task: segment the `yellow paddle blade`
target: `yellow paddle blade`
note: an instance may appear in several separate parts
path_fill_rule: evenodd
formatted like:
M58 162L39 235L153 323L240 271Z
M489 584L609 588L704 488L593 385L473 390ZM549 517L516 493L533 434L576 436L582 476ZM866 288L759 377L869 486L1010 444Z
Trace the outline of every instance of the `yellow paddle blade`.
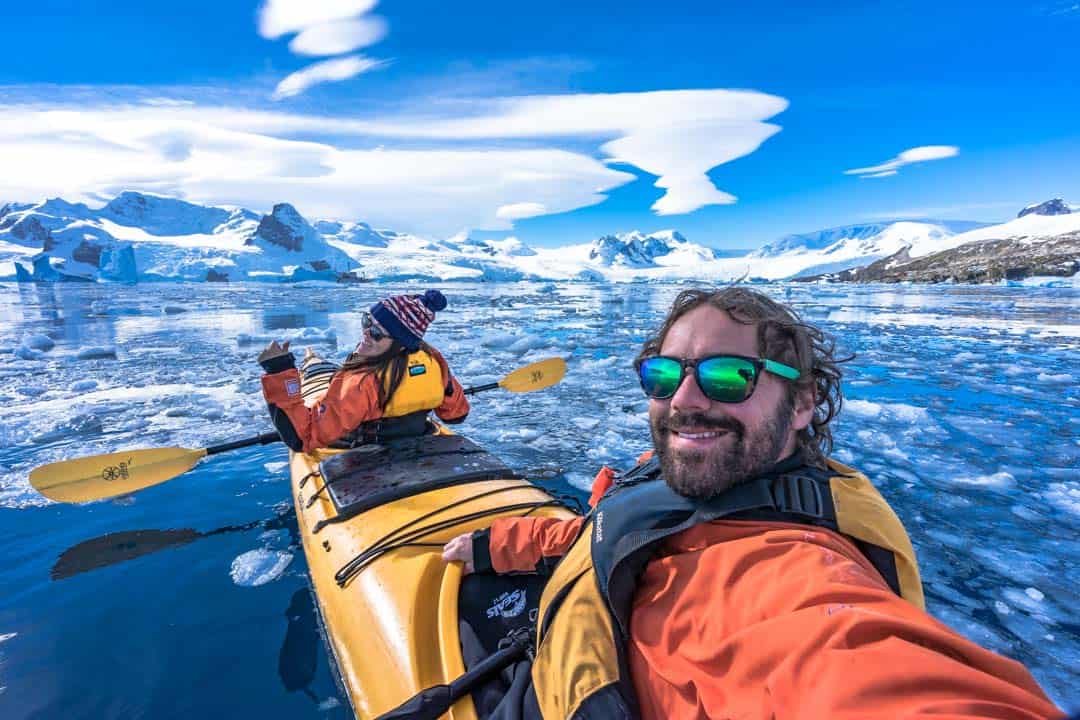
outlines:
M103 499L134 492L168 480L191 469L206 455L206 450L172 447L124 451L51 463L34 469L29 476L30 484L44 496L54 501L74 503Z
M528 392L545 388L552 386L560 382L566 373L566 361L557 357L540 361L518 369L508 374L498 383L499 387L514 392Z

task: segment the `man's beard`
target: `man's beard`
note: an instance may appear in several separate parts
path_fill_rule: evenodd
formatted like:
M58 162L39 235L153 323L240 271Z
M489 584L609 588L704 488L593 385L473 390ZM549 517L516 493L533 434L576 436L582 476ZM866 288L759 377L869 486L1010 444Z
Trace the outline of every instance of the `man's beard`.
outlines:
M668 485L676 492L687 497L708 498L760 474L781 459L779 455L785 446L791 424L789 402L781 401L779 411L767 420L757 432L749 433L742 422L730 417L714 418L702 413L676 413L650 421L654 446L659 457L663 476ZM671 429L678 430L682 428L692 428L697 431L724 430L729 434L719 439L718 446L706 451L669 450Z

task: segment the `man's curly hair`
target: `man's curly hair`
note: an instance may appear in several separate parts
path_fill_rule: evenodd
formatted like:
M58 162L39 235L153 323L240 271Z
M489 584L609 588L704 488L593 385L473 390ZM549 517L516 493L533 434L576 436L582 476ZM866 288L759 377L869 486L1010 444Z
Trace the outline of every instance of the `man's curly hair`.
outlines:
M686 313L707 304L724 311L737 322L757 326L758 356L786 364L799 370L800 378L788 384L787 403L792 408L799 392L813 388L815 409L810 424L798 433L798 445L809 463L823 465L825 457L832 451L833 441L830 423L840 411L843 400L840 363L850 361L853 356L837 359L834 339L818 328L803 321L793 309L772 299L763 293L740 285L733 285L714 290L688 289L678 294L658 333L646 340L635 362L636 369L645 358L660 354L660 349L672 325Z

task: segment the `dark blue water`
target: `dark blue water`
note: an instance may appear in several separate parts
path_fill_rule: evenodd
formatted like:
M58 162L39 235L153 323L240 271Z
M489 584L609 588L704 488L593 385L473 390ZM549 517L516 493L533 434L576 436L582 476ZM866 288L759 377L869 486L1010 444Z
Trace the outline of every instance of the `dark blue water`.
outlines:
M0 540L7 556L0 568L0 718L344 717L349 714L307 613L305 564L291 517L285 452L281 445L245 450L209 460L187 475L129 498L80 506L51 505L34 494L25 481L30 468L48 461L133 447L177 445L195 447L268 430L254 356L271 337L288 338L339 360L360 334L359 312L380 295L405 287L324 288L198 285L0 287ZM846 375L847 404L837 427L837 458L867 471L907 523L921 562L931 613L969 638L1026 663L1057 704L1078 710L1080 546L1080 292L1065 289L772 286L767 289L837 335L843 348L857 354ZM510 284L444 285L451 303L429 332L466 384L490 382L519 365L556 354L568 357L571 372L559 387L529 395L491 393L477 397L463 432L539 480L580 495L601 463L627 467L649 443L644 401L629 366L646 332L656 326L679 287ZM147 529L130 547L140 557L89 570L65 551L105 534ZM98 347L116 357L79 358Z

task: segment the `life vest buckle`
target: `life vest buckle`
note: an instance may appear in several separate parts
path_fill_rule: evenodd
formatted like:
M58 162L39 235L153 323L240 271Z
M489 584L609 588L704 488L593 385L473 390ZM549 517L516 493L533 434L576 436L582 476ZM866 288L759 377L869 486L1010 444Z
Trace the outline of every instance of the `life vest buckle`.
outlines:
M771 484L770 489L776 509L781 512L801 515L817 519L825 518L827 506L823 497L821 484L812 477L800 474L796 475L789 474L780 476Z

